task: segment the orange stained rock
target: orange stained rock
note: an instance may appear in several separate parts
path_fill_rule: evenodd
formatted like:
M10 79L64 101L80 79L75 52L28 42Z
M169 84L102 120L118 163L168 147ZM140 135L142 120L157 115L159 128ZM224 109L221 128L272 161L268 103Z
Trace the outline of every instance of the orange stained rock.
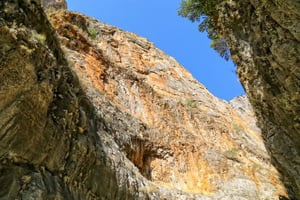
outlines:
M250 181L256 185L256 190L261 192L261 182L271 183L274 187L274 194L285 194L275 169L271 164L263 143L259 130L255 125L255 118L252 110L246 106L241 109L234 105L214 97L206 88L195 80L192 75L172 58L156 48L148 40L114 27L96 21L79 14L70 12L58 12L50 15L51 20L59 34L69 60L78 75L83 87L91 88L101 94L125 113L144 123L149 131L146 133L139 130L132 137L140 141L136 147L126 155L139 170L143 176L152 182L170 188L174 188L186 192L212 195L216 194L231 181L241 177ZM93 27L99 35L95 39L90 38L87 32L87 27ZM263 170L252 171L255 167L253 163L257 163ZM70 26L68 30L63 29Z

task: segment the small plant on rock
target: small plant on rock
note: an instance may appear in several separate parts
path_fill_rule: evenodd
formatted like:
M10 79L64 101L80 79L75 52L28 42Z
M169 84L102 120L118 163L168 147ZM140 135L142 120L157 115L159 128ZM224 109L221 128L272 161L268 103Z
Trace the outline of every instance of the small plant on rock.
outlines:
M238 158L238 154L239 150L237 148L233 148L229 150L228 150L223 153L224 156L229 159L235 161L239 161Z
M88 33L92 40L93 38L93 40L96 39L97 35L97 32L94 28L90 27L89 29L88 27Z
M186 106L192 108L196 108L197 106L197 101L191 99L187 99L185 103Z
M45 44L46 40L46 35L44 34L38 33L35 31L32 32L32 37L37 40L43 44Z

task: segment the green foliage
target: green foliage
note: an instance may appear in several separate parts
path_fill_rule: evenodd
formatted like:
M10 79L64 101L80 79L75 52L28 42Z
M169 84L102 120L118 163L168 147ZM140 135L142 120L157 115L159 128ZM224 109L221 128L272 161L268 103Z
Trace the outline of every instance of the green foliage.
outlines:
M197 101L189 99L187 99L185 103L186 106L192 108L196 108L197 106Z
M238 161L238 158L237 158L239 150L235 148L228 150L223 153L226 158L236 161Z
M89 35L93 40L96 39L97 35L97 32L94 28L90 27L88 29L88 33Z
M43 44L45 44L46 40L46 35L44 34L37 33L36 31L32 31L32 37L37 40Z
M215 30L215 26L217 19L218 16L217 7L223 0L183 0L181 3L180 10L179 8L178 14L183 17L187 18L193 22L199 22L199 24L198 28L200 32L207 32L208 36L212 41L211 43L211 47L218 52L220 56L224 58L225 60L229 60L230 58L230 52L226 44L226 40L218 35Z
M216 14L216 6L224 0L184 0L181 2L181 6L178 12L178 14L184 17L188 17L192 22L201 20L201 17L204 17L203 21L206 23L209 23L209 19L206 18Z
M217 37L218 38L213 39L210 45L215 51L219 53L219 55L225 59L225 60L229 60L230 58L230 52L227 46L226 41L225 39Z

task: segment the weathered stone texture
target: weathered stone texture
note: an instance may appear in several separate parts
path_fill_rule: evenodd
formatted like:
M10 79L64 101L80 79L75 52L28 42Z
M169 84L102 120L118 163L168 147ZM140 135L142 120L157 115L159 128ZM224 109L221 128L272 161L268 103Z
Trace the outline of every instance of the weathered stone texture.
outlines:
M279 170L292 199L300 199L300 85L300 0L287 0L283 1L273 0L268 0L260 1L256 0L238 1L232 1L224 1L219 8L219 17L217 27L217 31L226 38L233 60L238 66L237 72L257 116L259 126L262 130L265 143L272 158L272 162Z
M0 126L0 199L161 199L274 199L287 195L276 170L271 164L250 107L244 105L247 100L243 97L233 100L230 104L214 97L181 66L173 59L154 47L154 45L145 39L79 14L61 10L56 12L49 13L49 18L58 35L60 40L39 6L33 1L17 0L13 1L3 0L0 4Z
M98 105L97 93L102 94L121 110L129 114L143 123L146 129L139 128L127 135L129 128L126 124L132 124L119 119L115 120L106 117L102 107L97 106L101 115L112 129L111 133L114 139L145 178L155 184L177 189L189 193L205 194L213 198L230 197L254 199L261 198L277 198L280 193L284 195L283 190L272 186L279 184L269 179L270 173L274 169L269 164L268 157L261 142L260 133L255 124L255 120L249 104L245 97L241 97L240 106L233 106L214 97L172 58L155 48L153 44L145 39L131 33L125 32L115 27L98 22L77 13L68 12L50 13L51 22L57 30L68 59L79 78L88 95L92 100L94 105ZM97 33L96 37L90 35L90 29ZM239 187L235 190L228 190L234 187ZM115 130L116 126L122 129Z
M52 10L67 9L67 4L66 0L41 0L41 5L48 10L49 9L51 10L52 8Z

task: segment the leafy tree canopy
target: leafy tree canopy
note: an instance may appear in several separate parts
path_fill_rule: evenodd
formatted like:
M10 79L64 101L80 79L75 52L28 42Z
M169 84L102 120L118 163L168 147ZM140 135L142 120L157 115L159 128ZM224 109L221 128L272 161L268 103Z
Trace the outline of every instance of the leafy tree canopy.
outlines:
M187 18L193 22L199 22L199 27L198 27L200 32L206 32L208 33L208 37L212 40L211 45L212 48L218 52L220 56L227 60L231 59L230 58L230 52L226 44L226 43L225 39L221 37L216 33L215 28L215 24L218 14L218 13L216 8L218 4L225 0L183 0L181 3L180 10L179 8L178 14L183 17Z

